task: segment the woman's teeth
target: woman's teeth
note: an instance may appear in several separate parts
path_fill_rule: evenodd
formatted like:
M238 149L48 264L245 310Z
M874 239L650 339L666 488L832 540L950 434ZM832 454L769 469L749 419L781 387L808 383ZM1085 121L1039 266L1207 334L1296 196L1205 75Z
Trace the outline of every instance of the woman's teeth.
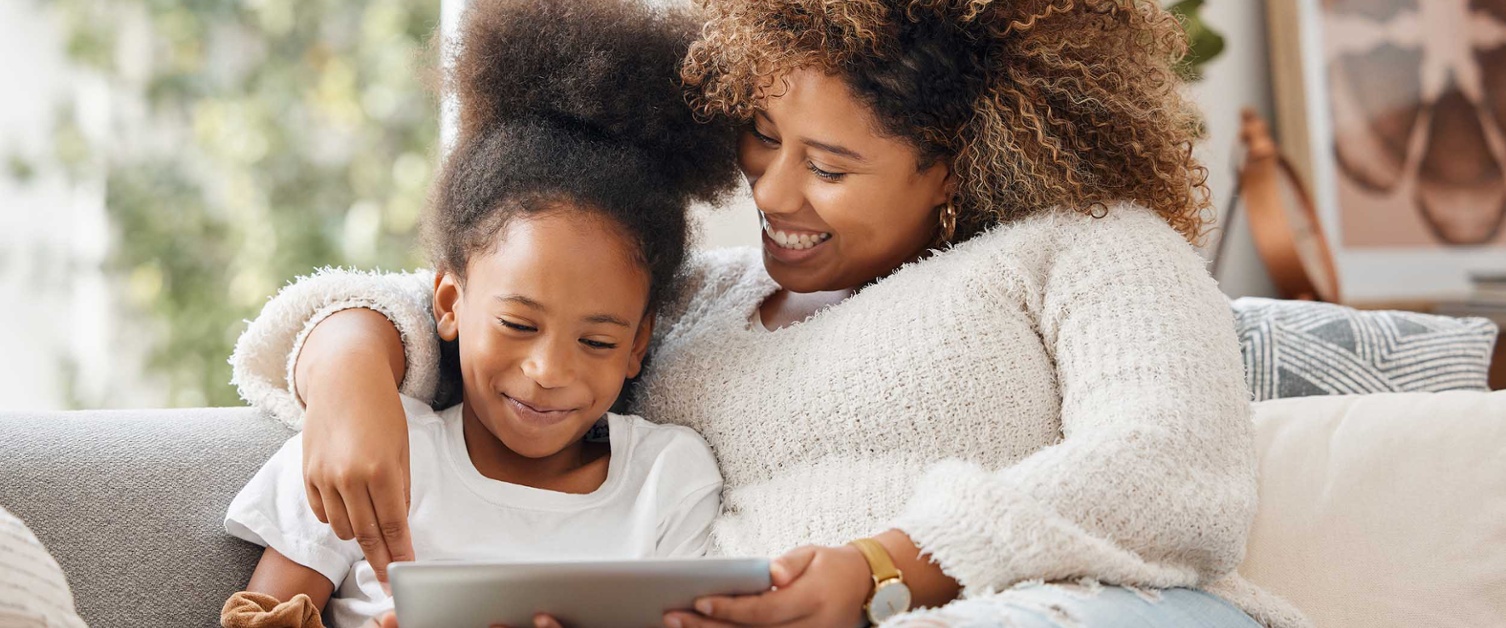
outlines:
M772 240L782 248L799 250L811 248L831 238L831 233L805 233L791 234L765 226L765 230Z

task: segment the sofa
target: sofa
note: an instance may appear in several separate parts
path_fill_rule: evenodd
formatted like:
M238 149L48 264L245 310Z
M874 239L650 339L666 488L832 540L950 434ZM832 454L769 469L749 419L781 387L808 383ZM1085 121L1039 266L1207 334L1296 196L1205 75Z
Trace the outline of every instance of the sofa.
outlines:
M1487 322L1391 313L1359 313L1346 308L1246 299L1233 302L1256 404L1262 501L1242 573L1254 582L1292 601L1320 626L1506 626L1506 392L1486 393L1484 381L1496 329ZM261 549L224 534L221 518L234 494L293 432L251 408L0 413L0 505L27 524L56 559L73 590L78 615L95 627L214 627L222 601L246 584Z

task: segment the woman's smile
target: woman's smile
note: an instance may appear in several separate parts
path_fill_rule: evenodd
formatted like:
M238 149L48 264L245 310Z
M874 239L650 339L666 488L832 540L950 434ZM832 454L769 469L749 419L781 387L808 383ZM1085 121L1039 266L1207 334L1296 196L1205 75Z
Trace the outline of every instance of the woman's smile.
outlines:
M760 214L760 219L763 229L762 240L766 252L780 261L790 265L813 257L833 237L830 232L806 229L783 225L775 226L766 215Z

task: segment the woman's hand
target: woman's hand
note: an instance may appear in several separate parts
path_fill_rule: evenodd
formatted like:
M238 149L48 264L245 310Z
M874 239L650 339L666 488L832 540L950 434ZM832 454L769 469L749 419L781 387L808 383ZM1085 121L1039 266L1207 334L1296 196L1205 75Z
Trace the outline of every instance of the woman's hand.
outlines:
M773 625L822 628L834 626L856 626L862 621L862 610L873 587L870 567L860 552L852 546L831 547L807 546L792 551L771 563L771 580L775 590L757 595L702 598L695 603L696 613L676 612L665 615L665 625L669 628L720 627L734 625Z
M386 584L388 563L415 559L407 519L410 496L409 454L407 421L397 387L404 368L401 340L395 328L384 316L371 310L357 309L336 313L323 321L310 333L295 367L295 383L307 405L303 434L305 487L310 505L319 520L329 524L340 539L356 539L379 580Z

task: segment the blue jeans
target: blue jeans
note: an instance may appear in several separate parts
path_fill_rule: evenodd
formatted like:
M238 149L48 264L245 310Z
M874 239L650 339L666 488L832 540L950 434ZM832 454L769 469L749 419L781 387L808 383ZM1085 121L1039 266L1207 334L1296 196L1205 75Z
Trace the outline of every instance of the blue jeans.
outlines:
M1115 586L1083 585L1071 583L1021 585L999 593L960 600L942 608L911 613L885 623L884 628L1160 628L1259 628L1259 624L1242 611L1217 596L1195 589L1135 589Z

